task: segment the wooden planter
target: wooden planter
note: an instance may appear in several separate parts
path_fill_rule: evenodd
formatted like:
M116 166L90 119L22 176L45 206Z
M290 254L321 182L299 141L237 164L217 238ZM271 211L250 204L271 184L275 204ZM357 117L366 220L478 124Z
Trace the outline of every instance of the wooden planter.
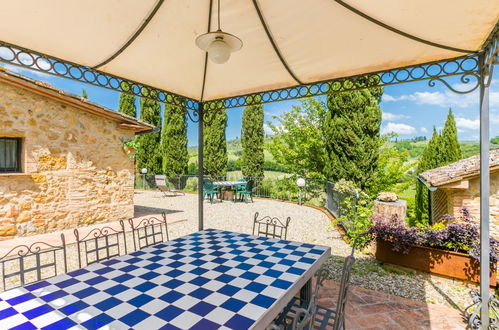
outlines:
M470 281L475 282L479 282L479 262L473 259L467 254L419 246L413 246L410 250L408 254L403 254L392 250L392 244L385 241L377 241L375 255L377 260L393 264L437 274ZM492 268L490 278L490 285L495 287L497 285L496 274L496 270Z

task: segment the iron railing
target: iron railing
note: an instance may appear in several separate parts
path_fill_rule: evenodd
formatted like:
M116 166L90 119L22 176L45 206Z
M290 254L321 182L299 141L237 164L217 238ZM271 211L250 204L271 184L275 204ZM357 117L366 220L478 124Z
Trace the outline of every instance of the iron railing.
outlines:
M335 188L335 183L331 182L327 182L326 185L326 208L336 219L342 218L341 223L346 230L353 227L357 217L357 212L358 194L353 191L340 191Z

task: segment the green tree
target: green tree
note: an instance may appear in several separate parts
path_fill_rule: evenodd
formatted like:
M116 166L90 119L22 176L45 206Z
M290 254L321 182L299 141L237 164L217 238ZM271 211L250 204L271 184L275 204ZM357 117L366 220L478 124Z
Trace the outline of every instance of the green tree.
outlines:
M125 114L135 118L137 117L136 109L136 105L135 103L136 99L135 95L133 95L126 93L122 92L121 94L120 92L119 103L119 109L118 111ZM125 82L121 82L121 87L123 91L129 91L133 88L132 87L131 85Z
M88 95L85 89L82 89L82 98L87 99L88 99Z
M167 176L182 175L187 174L189 157L187 147L188 142L187 137L187 125L186 116L184 109L170 105L165 104L164 109L164 115L163 126L161 134L161 141L163 161L163 171Z
M245 107L243 112L241 138L242 149L241 165L242 175L245 177L264 177L264 116L263 105L259 104Z
M140 119L155 126L158 131L145 134L138 136L138 142L139 146L136 155L136 165L138 169L147 168L149 174L155 174L162 173L161 141L161 114L160 116L161 107L160 102L144 97L140 99ZM156 92L152 91L150 92L145 92L144 94L150 93L153 98Z
M417 167L416 174L418 175L424 171L438 167L442 165L442 159L441 155L443 151L443 147L442 138L434 126L432 137L425 148ZM426 187L418 181L416 185L415 208L415 215L416 221L420 224L424 224L428 223L428 192Z
M228 157L226 139L227 114L225 108L221 110L205 111L204 122L204 171L206 176L225 176L227 172Z
M288 112L280 116L274 116L273 118L277 123L267 122L274 134L270 136L270 140L266 145L266 147L273 157L275 162L282 165L286 172L292 173L306 177L322 177L325 163L324 156L324 141L321 129L326 111L326 105L314 98L308 98L300 101L302 106L295 106Z
M379 149L382 143L380 136L381 113L379 103L384 89L378 87L374 88L345 92L328 95L327 104L328 109L323 126L326 156L325 174L328 179L337 182L341 179L351 181L362 190L370 192L378 166L379 156Z
M462 152L461 147L458 140L456 124L453 114L450 108L448 114L442 133L441 146L442 148L440 156L441 161L439 162L443 165L455 162L462 159Z

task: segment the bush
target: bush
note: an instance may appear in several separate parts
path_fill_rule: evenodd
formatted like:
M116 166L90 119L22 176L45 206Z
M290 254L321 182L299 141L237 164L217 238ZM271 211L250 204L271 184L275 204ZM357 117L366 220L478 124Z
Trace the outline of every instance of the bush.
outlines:
M394 251L407 255L413 246L423 246L452 251L467 253L474 259L480 261L480 238L478 225L474 221L467 208L462 208L460 217L456 218L448 215L441 218L439 223L432 226L404 227L396 216L388 221L380 217L373 219L374 224L370 228L365 234L366 238L362 245L364 247L376 240L380 240L390 242ZM491 237L490 240L490 262L495 265L499 258L498 254L499 250L499 241Z

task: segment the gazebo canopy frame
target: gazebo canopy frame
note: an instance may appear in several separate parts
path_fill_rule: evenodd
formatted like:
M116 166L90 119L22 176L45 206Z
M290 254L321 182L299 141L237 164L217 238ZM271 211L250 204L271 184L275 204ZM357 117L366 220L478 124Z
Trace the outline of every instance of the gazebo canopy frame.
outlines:
M181 111L185 111L191 120L198 123L198 138L199 188L198 203L199 230L204 229L203 194L203 133L204 115L208 112L293 99L403 83L426 80L431 88L440 82L455 93L464 94L479 90L480 118L480 196L490 196L489 147L489 89L492 78L493 65L498 63L499 41L499 24L497 24L479 51L458 50L467 53L467 55L437 61L373 72L366 72L361 74L305 84L300 84L296 86L210 100L205 102L117 76L101 71L97 68L104 64L93 67L82 65L6 42L0 40L0 61L13 65L113 90L159 101L176 107ZM481 320L475 319L474 322L480 322L481 329L487 329L489 324L488 304L489 300L489 274L490 266L489 225L490 219L489 198L480 198L480 236L481 250L480 268ZM457 91L445 78L457 76L465 88ZM392 31L406 37L427 44L429 42L399 31ZM383 27L383 23L369 17L365 18ZM157 10L163 1L159 1L152 14ZM205 54L205 70L208 58ZM336 2L348 7L343 1ZM208 31L211 24L209 20Z

